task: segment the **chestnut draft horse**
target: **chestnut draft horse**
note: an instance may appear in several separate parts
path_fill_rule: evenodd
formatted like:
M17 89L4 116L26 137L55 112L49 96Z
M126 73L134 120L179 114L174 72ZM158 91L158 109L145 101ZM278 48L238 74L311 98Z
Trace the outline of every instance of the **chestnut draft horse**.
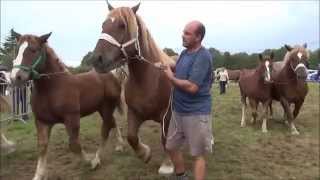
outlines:
M144 144L138 136L139 129L143 122L147 120L153 120L162 124L162 143L165 150L165 134L167 130L171 116L171 112L169 106L169 101L172 85L161 70L153 65L160 62L166 64L174 63L174 61L161 50L157 46L151 35L140 16L136 14L139 7L140 3L132 8L127 7L113 8L108 2L109 13L102 26L102 33L98 41L93 54L92 61L96 71L102 73L107 72L126 63L128 64L129 74L128 80L125 87L125 97L128 108L127 121L128 119L128 133L127 138L129 143L139 158L146 162L150 161L151 155L151 151L148 145ZM159 174L168 174L173 172L173 166L171 161L167 157L159 169Z
M285 113L289 126L292 135L298 135L299 133L295 126L293 121L297 117L302 106L305 98L308 92L308 87L306 82L308 61L310 55L307 49L307 45L306 44L302 45L297 45L293 47L285 45L287 52L284 57L283 61L277 62L273 64L273 72L271 77L273 81L272 95L274 100L280 101ZM293 113L290 108L290 104L295 104L294 108Z
M34 83L31 98L32 111L34 113L38 139L39 156L36 171L33 180L39 180L46 179L48 175L47 170L47 156L48 144L51 130L54 125L58 123L64 124L69 137L69 146L72 152L87 162L94 168L98 166L111 129L116 127L116 123L113 114L116 109L121 110L121 99L120 101L121 86L120 82L110 73L106 74L99 74L93 70L89 72L76 75L71 74L57 56L52 48L46 43L51 33L39 37L32 35L21 35L12 31L18 42L18 54L13 63L14 65L10 75L11 80L13 84L18 85L24 83L28 80L32 79ZM94 158L91 160L81 147L79 138L80 122L80 118L98 111L103 120L101 130L102 140ZM123 144L121 137L119 144ZM119 138L122 135L118 134Z
M237 70L239 69L235 70L227 69L227 71L229 79L230 80L237 81L235 82L239 81L240 75L240 71L242 70Z
M263 105L263 113L262 117L263 119L262 128L262 132L267 132L268 107L272 100L271 91L271 77L270 72L274 55L272 51L271 56L262 56L260 53L259 56L260 62L256 69L250 70L243 69L240 73L239 84L241 96L242 108L242 112L241 127L244 127L246 124L245 118L246 106L246 98L248 97L251 108L252 114L252 123L255 123L257 116L257 107L260 101Z

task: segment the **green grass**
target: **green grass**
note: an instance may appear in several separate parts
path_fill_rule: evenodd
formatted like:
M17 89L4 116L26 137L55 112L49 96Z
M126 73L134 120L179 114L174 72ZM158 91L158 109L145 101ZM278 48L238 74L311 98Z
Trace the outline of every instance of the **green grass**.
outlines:
M288 127L281 123L282 117L282 110L277 102L274 103L274 119L268 121L268 128L269 132L265 134L261 132L261 120L255 125L251 125L249 121L251 113L247 112L247 127L240 128L241 108L238 85L233 83L228 87L226 95L219 95L216 83L213 88L213 128L215 139L214 153L208 156L208 180L287 180L291 179L302 180L319 180L319 84L309 84L309 92L304 104L296 121L296 126L300 132L300 136L291 136ZM110 137L102 166L95 171L89 170L88 166L78 161L71 153L68 148L68 138L63 125L58 125L54 127L50 141L48 160L51 180L61 179L66 180L156 180L166 179L156 173L164 155L160 143L160 126L152 121L144 123L139 134L143 141L152 148L153 156L149 163L145 164L137 158L131 148L127 145L125 151L120 153L114 151L114 136ZM27 179L32 179L37 162L36 135L33 119L26 124L19 122L14 122L5 127L4 131L9 139L17 142L17 151L7 156L1 155L0 179L6 180ZM94 153L100 141L100 118L96 113L81 120L81 143L86 151ZM192 159L185 151L187 168L191 171L192 167ZM120 123L124 137L126 134L126 123L124 119Z

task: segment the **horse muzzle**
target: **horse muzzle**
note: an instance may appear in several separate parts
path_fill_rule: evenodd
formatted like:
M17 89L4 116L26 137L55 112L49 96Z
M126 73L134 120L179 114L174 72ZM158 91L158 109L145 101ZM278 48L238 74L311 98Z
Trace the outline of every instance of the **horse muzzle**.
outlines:
M14 68L10 75L10 79L12 84L15 86L21 86L29 80L30 75L31 74L26 72L22 70L20 70L14 71Z

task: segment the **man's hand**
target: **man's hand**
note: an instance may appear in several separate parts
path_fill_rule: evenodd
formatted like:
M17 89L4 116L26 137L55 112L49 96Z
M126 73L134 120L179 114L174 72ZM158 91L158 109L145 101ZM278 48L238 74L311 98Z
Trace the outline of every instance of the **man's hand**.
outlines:
M168 65L166 66L164 66L164 71L169 80L173 79L174 75L172 71L170 66Z

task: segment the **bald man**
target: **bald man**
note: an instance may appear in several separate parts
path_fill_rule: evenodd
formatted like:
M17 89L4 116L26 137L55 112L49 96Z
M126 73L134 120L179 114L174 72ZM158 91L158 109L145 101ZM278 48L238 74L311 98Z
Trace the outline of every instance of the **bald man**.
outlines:
M167 77L172 83L174 87L172 105L173 107L172 118L169 125L166 148L175 167L175 173L172 179L184 180L189 179L185 172L184 159L181 150L181 146L186 143L189 148L191 156L194 158L194 168L193 172L196 180L202 180L205 178L206 170L206 166L205 155L212 152L212 142L213 138L212 131L212 117L211 113L212 105L211 95L212 73L212 69L213 59L209 51L203 47L201 43L205 34L205 27L200 21L192 21L185 26L182 37L183 45L186 49L182 51L174 68L167 66L164 71Z

